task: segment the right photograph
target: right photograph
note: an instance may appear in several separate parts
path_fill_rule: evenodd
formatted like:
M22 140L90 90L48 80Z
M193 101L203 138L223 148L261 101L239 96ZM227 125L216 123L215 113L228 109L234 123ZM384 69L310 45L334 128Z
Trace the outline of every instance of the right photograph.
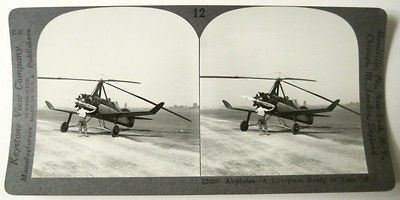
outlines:
M368 173L362 136L359 93L359 55L356 35L350 25L341 17L325 11L309 8L281 7L258 7L239 9L222 14L209 23L200 37L200 124L201 176L238 176L283 175L350 174L359 174Z

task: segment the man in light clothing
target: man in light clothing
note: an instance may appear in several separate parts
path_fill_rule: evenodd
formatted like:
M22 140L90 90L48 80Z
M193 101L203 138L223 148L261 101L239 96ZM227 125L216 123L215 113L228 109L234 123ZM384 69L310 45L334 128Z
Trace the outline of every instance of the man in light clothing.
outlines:
M79 117L79 131L78 135L79 137L83 136L81 133L82 133L82 127L84 130L84 137L85 136L88 137L87 132L87 123L86 121L87 113L92 113L97 109L94 109L91 111L86 110L84 107L80 107L77 111L77 113Z
M273 110L273 108L269 109L263 108L262 107L257 105L256 110L258 118L259 132L266 132L267 136L268 134L269 136L268 129L265 117L266 117L266 113L269 111Z

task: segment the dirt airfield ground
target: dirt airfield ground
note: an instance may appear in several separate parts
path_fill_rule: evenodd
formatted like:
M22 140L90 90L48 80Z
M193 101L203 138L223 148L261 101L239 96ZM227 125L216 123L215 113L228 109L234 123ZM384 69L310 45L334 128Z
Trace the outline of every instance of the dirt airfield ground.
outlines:
M200 176L199 159L198 110L185 110L182 114L194 120L189 123L165 112L161 112L153 116L153 121L136 121L135 127L131 130L122 131L119 137L112 138L108 131L95 128L98 123L94 120L89 123L89 137L78 137L77 127L71 127L67 133L60 133L59 128L61 123L66 120L68 114L48 111L38 110L37 132L32 177L150 177L173 176ZM76 123L73 118L71 124Z
M200 123L201 127L201 175L206 176L221 176L288 175L325 174L339 174L368 173L366 164L361 132L359 116L338 109L329 114L333 117L315 119L314 127L302 127L300 135L294 135L288 130L270 125L278 123L276 119L271 119L269 129L270 135L260 134L257 126L252 127L246 132L240 132L239 123L246 118L246 113L232 111L224 109L208 111L201 111Z
M110 136L109 132L97 128L97 120L92 120L89 124L89 137L78 137L77 127L72 128L66 133L60 133L59 128L60 124L67 119L67 114L42 110L38 110L38 117L36 141L32 177L149 177L172 176L200 176L200 152L198 129L198 111L190 110L181 113L193 119L192 124L163 112L158 113L152 121L137 121L133 129L122 131L119 137L114 138ZM300 135L294 135L288 130L273 126L277 123L276 119L272 119L268 122L270 135L260 134L256 126L252 127L246 132L240 132L239 123L246 117L246 113L232 111L225 109L217 110L202 110L200 119L201 143L201 176L290 175L367 173L359 116L338 109L329 114L333 117L315 119L315 124L310 127L302 127Z

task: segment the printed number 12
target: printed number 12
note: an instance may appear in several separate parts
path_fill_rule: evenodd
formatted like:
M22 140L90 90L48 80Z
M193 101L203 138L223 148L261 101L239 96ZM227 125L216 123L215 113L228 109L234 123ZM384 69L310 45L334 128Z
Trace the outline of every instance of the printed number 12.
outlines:
M199 17L204 18L205 16L205 8L198 8L200 9L196 8L194 10L194 17Z

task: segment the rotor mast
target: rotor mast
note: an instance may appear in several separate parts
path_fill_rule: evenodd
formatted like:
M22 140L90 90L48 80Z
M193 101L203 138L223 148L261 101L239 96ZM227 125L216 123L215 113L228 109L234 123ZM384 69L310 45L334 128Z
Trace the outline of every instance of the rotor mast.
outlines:
M273 87L270 89L269 93L273 95L279 96L280 90L282 93L283 97L285 97L285 94L281 83L282 79L281 78L277 78L274 83Z
M101 79L98 81L98 85L97 83L96 87L92 93L93 96L97 96L97 97L101 98L102 93L103 91L106 100L108 100L108 99L104 85L104 83L105 81Z

